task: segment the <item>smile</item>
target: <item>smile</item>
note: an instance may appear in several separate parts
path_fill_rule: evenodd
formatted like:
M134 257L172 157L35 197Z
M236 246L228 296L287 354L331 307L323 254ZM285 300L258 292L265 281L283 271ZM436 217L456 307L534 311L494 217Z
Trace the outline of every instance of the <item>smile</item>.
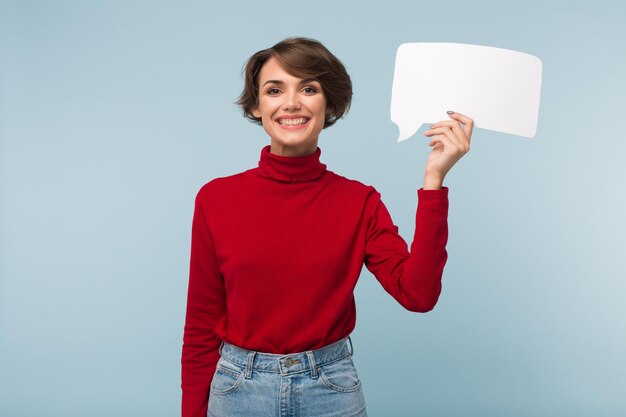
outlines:
M295 129L299 129L305 127L311 119L304 117L301 118L280 118L276 120L277 124L281 126L282 128L290 130Z

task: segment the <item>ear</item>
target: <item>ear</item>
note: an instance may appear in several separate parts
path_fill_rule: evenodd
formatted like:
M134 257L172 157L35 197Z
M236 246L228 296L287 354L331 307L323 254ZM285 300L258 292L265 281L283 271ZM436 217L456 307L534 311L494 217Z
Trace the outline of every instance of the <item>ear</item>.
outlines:
M257 106L252 109L252 114L257 118L261 118L261 112L259 110L258 106Z

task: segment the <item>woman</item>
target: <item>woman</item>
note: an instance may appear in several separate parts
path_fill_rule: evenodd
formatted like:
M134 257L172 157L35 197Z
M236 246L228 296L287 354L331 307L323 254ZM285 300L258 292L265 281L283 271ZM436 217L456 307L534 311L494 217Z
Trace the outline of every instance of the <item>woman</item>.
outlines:
M442 186L443 178L456 161L468 151L474 121L457 113L450 114L451 119L437 123L424 134L432 138L423 187L418 192L419 200L411 254L375 188L336 174L320 162L319 134L348 112L352 94L351 81L342 63L319 42L305 38L288 38L268 49L257 52L247 61L244 88L239 100L245 116L263 126L271 142L261 150L259 166L240 173L210 181L197 194L193 219L189 286L182 356L182 417L221 416L367 416L361 384L352 361L352 347L349 336L355 326L354 288L364 263L386 290L409 311L426 312L435 306L441 289L441 277L446 260L448 189Z

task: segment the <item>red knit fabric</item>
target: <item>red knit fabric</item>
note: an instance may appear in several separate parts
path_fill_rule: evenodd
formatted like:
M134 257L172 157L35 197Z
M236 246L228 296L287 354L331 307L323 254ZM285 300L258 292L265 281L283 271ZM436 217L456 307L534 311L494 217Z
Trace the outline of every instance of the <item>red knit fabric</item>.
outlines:
M427 312L435 306L441 290L441 278L446 260L448 189L434 190L419 189L415 231L410 253L407 244L400 235L375 188L333 173L320 160L321 149L305 157L287 157L271 154L269 145L262 149L259 166L231 176L214 179L202 187L196 198L192 229L190 272L182 354L182 417L206 417L210 385L219 355L218 349L222 340L243 348L270 353L293 353L320 348L348 336L354 330L356 314L353 292L364 263L389 294L410 311Z

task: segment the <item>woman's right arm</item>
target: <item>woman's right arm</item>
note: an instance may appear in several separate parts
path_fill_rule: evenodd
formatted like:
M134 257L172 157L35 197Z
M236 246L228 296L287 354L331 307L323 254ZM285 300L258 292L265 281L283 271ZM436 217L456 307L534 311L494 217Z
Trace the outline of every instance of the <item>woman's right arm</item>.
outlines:
M182 417L206 417L207 413L210 386L219 356L219 348L221 341L214 330L225 311L225 297L224 282L218 268L213 240L205 217L204 204L205 194L201 189L196 198L192 226L189 282L181 361Z

